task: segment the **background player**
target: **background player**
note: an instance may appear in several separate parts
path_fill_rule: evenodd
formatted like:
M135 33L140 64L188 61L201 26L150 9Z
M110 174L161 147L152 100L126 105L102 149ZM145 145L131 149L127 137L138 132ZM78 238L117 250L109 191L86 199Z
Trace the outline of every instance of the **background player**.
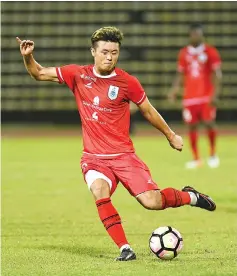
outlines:
M137 259L128 242L123 229L120 216L111 201L111 196L115 190L119 181L145 208L152 210L161 210L171 207L175 208L185 205L190 205L202 208L213 212L216 207L214 202L207 196L198 192L190 187L184 187L182 191L171 188L160 190L152 179L149 169L135 154L133 144L129 136L129 121L130 117L129 102L133 102L137 105L144 116L152 125L163 133L173 148L181 151L183 146L182 138L174 133L169 127L161 116L150 103L142 87L136 78L116 67L123 35L116 27L105 27L93 32L91 39L91 52L94 59L94 65L79 66L74 64L58 67L44 68L36 62L33 57L34 42L27 40L22 41L17 37L26 68L31 76L39 81L48 81L64 83L73 91L76 100L82 123L83 141L84 149L81 164L82 171L86 182L94 197L100 218L110 236L120 249L121 254L116 260L123 261Z
M219 159L216 153L216 131L215 127L216 111L216 105L220 91L221 81L222 77L220 56L216 48L204 43L203 30L201 24L195 24L190 27L190 44L180 50L178 61L178 72L171 92L168 97L172 100L175 99L182 83L184 84L183 103L183 118L189 129L189 138L194 159L186 164L186 168L194 168L199 167L202 163L199 154L197 145L198 139L197 129L200 122L203 122L207 130L207 133L210 144L210 156L207 161L210 167L214 168L219 166Z

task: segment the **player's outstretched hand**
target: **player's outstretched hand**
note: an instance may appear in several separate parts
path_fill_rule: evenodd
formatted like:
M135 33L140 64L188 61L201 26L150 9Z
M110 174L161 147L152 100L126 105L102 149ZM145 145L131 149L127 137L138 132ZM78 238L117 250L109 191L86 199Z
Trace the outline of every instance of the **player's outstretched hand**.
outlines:
M16 39L20 46L20 51L22 56L26 56L32 54L32 53L34 49L34 42L30 40L22 40L18 37L16 37Z
M183 140L181 136L175 134L169 141L171 147L179 151L182 151L183 145Z

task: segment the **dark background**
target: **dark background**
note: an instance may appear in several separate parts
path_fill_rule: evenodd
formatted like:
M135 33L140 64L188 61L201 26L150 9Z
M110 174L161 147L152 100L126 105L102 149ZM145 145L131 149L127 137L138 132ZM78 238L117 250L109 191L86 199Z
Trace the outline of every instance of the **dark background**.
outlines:
M29 77L24 66L15 37L34 40L35 44L34 58L43 66L58 66L72 63L85 64L93 62L90 52L90 36L97 29L103 26L113 25L119 27L125 34L119 66L130 73L138 77L145 89L153 105L170 121L181 121L181 99L174 104L168 102L166 96L175 75L177 54L180 48L188 43L188 28L191 22L202 22L205 28L206 41L217 47L223 60L223 88L221 100L219 104L218 121L233 122L237 121L237 53L236 49L237 41L237 2L133 2L2 2L2 62L1 66L2 74L2 123L30 123L34 122L74 124L79 122L78 114L73 95L66 86L53 83L37 82ZM141 114L137 113L134 119L142 120Z

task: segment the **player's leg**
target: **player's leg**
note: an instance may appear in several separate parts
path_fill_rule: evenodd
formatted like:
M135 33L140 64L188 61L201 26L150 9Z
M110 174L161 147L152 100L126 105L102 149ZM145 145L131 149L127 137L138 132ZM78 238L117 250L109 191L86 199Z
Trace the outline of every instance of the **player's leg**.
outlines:
M182 191L172 188L168 188L161 190L157 187L157 184L153 181L149 170L145 163L141 160L134 154L127 154L120 157L114 161L113 167L113 172L118 178L126 189L147 209L154 210L162 210L170 207L174 208L179 207L185 205L189 205L199 207L210 211L214 211L216 207L214 202L207 196L203 194L198 192L190 187L185 187Z
M219 166L220 162L219 158L216 153L216 141L217 135L215 119L216 119L216 107L212 106L208 105L210 104L204 104L202 110L202 119L207 131L207 135L209 142L210 150L209 157L207 161L208 165L212 168L215 168Z
M154 191L147 191L143 193L136 196L137 199L140 204L147 209L152 210L163 210L167 208L175 208L180 207L185 205L189 205L202 208L209 211L213 211L217 208L214 202L209 196L200 193L191 187L187 186L188 187L184 187L182 191L172 188L168 188L158 191L152 190Z
M201 162L198 150L198 135L199 115L199 108L198 104L193 106L189 106L184 108L183 113L183 118L188 128L188 132L189 140L193 158L194 159L186 163L186 168L189 169L197 168L197 167L201 166Z
M123 261L127 261L136 259L136 255L131 248L127 240L122 224L121 219L117 211L113 205L111 201L111 195L115 190L117 186L117 182L115 178L108 168L102 168L99 170L103 171L104 173L94 170L88 168L88 167L92 169L93 165L85 163L87 164L87 171L84 171L84 177L87 184L94 198L100 219L104 226L107 232L113 240L115 244L119 247L121 254L116 260ZM99 169L98 167L95 169Z
M188 169L192 169L200 166L201 164L198 148L198 125L197 123L195 124L188 124L188 132L190 145L192 153L193 158L194 159L186 163L186 168Z
M113 240L117 245L119 248L123 246L128 244L128 242L125 236L125 234L121 224L121 219L117 211L114 207L111 201L110 194L110 186L108 182L106 180L98 178L98 179L94 180L90 187L90 189L93 195L97 208L99 216L106 230ZM88 173L90 174L90 170Z

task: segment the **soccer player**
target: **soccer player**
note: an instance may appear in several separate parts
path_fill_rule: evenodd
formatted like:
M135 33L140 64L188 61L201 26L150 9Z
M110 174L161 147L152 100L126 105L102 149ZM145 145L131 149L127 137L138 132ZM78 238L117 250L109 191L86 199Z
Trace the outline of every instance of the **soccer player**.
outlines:
M216 48L205 43L204 44L203 27L199 24L193 24L190 28L190 44L180 50L178 61L178 72L172 89L169 95L171 101L175 99L182 83L184 82L183 105L183 118L189 129L189 137L193 156L193 160L186 163L186 168L192 169L201 166L202 162L199 155L197 143L198 143L198 127L200 122L203 122L207 130L207 133L210 145L210 155L207 161L208 165L212 168L218 167L220 162L218 157L216 154L216 129L215 125L216 113L216 105L220 91L221 81L222 77L220 56Z
M130 122L130 126L129 131L130 135L134 135L135 133L135 121L134 117L138 109L136 105L132 102L130 102L130 115L131 113Z
M120 30L114 27L104 27L95 31L91 37L91 53L94 59L94 64L81 66L74 64L58 67L44 67L37 63L32 54L34 47L34 42L29 40L21 40L17 38L26 69L33 78L39 81L48 81L66 84L74 94L82 122L83 144L84 148L81 163L81 167L85 181L93 195L98 211L99 216L106 230L120 250L120 256L115 260L122 261L136 260L136 255L130 246L123 229L120 216L111 201L111 197L120 181L132 196L134 196L141 205L150 210L162 210L170 207L174 208L186 205L196 206L213 212L217 207L211 198L188 186L184 187L181 191L171 188L160 190L152 178L149 170L145 163L135 154L133 144L129 136L129 121L130 117L129 102L134 102L148 121L156 128L164 134L172 148L181 151L183 146L182 138L172 131L163 118L150 103L140 83L135 77L116 67L123 35Z

